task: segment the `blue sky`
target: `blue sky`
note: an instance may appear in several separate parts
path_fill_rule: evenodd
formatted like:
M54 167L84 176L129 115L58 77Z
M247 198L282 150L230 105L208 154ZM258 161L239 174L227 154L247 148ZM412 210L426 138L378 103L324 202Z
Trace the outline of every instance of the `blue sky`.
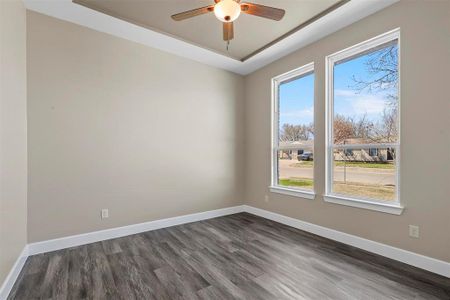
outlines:
M310 74L300 78L280 85L279 90L279 100L280 98L279 108L280 116L279 114L280 127L284 124L294 124L292 125L308 124L312 122L314 113L313 109L314 99L314 74Z
M371 121L376 122L379 120L385 108L388 107L387 94L395 94L395 90L374 91L370 92L365 90L359 92L355 90L355 83L353 77L363 81L370 81L373 79L373 75L368 72L365 63L370 56L365 55L335 66L334 71L334 113L350 117L358 118L366 115Z
M365 115L371 120L375 122L379 120L383 111L387 105L386 96L391 91L375 92L370 93L367 91L358 92L354 90L355 83L353 79L353 76L360 80L368 81L373 77L368 73L365 64L368 58L368 54L335 66L334 73L335 80L334 85L335 94L334 103L335 114L340 114L349 117L359 118ZM279 111L280 127L285 123L297 125L304 124L308 124L313 121L314 85L314 75L310 74L290 82L282 84L279 89L280 103Z

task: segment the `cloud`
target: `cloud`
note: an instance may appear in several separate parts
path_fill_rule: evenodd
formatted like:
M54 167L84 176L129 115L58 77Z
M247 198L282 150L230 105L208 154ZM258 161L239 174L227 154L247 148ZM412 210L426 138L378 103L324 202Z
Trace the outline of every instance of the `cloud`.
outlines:
M342 90L338 89L334 91L334 95L340 97L353 97L355 96L355 92L351 90Z
M381 114L387 105L384 95L378 95L363 93L357 93L351 90L336 90L334 94L336 99L335 100L335 104L340 106L341 110L344 109L349 111L347 112L359 115L368 114Z
M383 111L386 107L386 102L384 98L370 95L369 96L365 95L367 96L362 96L357 98L356 97L354 101L352 101L352 107L356 114L379 114L383 112Z
M281 117L294 118L312 118L314 114L314 112L313 107L309 107L301 110L294 110L285 112L281 112L280 115Z

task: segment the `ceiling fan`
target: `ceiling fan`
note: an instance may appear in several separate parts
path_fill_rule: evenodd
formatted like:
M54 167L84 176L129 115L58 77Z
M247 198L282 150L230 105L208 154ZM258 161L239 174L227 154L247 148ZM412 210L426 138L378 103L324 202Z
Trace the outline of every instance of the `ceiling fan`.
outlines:
M233 22L238 18L241 12L260 17L271 19L279 22L283 17L285 13L285 10L252 3L240 3L240 0L214 0L215 4L175 14L171 16L173 20L178 21L184 20L193 17L211 12L213 12L218 19L223 22L223 38L227 43L234 38Z

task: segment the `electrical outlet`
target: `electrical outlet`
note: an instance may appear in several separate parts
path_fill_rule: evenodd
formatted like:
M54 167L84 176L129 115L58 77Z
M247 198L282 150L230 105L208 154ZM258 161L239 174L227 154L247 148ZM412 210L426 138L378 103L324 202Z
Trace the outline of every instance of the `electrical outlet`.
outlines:
M101 212L101 218L104 219L109 217L109 210L107 209L102 209Z
M267 195L266 194L264 198L265 202L269 202L269 196Z
M419 226L415 225L409 225L409 236L415 238L419 238Z

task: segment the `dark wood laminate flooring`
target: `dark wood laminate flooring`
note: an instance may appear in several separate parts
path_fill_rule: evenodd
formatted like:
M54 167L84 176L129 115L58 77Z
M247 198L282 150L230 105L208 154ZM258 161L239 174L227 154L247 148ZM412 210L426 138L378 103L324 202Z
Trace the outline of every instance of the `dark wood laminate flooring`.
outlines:
M339 243L326 239L246 213L227 216L148 232L29 257L8 299L450 299L450 280L446 278Z

